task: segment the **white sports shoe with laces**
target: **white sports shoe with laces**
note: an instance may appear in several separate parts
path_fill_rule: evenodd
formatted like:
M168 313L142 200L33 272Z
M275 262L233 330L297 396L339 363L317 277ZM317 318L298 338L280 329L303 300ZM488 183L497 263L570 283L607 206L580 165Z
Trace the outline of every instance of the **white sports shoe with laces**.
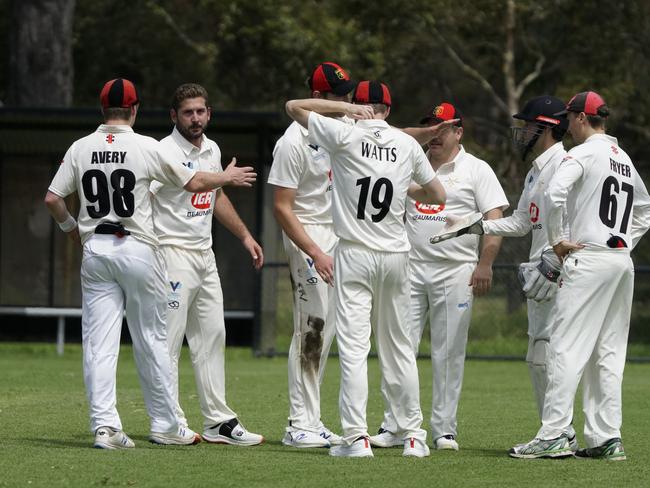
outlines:
M282 440L282 444L286 446L298 448L315 448L330 447L330 441L315 432L300 430L287 430Z
M371 445L377 447L384 448L388 448L402 446L404 445L404 440L393 433L387 430L380 428L377 434L369 437Z
M251 446L258 445L264 442L264 436L247 431L237 418L234 418L229 421L218 424L210 428L204 430L202 437L206 442L241 446Z
M353 442L352 444L348 445L344 443L340 445L331 447L329 451L329 456L340 457L374 457L370 444L369 437L360 437Z
M135 446L134 442L122 431L115 430L109 427L104 426L98 428L95 433L95 441L92 447L106 449L123 449L134 448Z
M151 432L149 438L150 442L163 445L191 445L198 444L201 440L201 436L185 426L179 426L178 430L174 432L160 433L162 432Z
M454 450L459 451L459 446L453 435L445 435L436 439L434 445L437 450Z
M403 456L406 457L416 457L421 458L430 456L430 451L425 441L423 441L412 437L405 440L403 444L404 445Z

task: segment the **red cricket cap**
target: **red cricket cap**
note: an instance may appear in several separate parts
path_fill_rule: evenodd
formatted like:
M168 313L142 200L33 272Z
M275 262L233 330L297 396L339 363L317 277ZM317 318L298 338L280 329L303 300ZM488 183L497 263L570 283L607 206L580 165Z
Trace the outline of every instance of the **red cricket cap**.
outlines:
M349 75L342 67L335 63L331 62L324 62L316 67L308 81L309 86L312 91L318 91L323 93L330 92L338 96L344 96L351 92L357 84L350 79Z
M462 128L462 114L455 106L447 102L443 102L435 106L420 120L420 124L426 124L433 121L439 123L453 119L460 119L455 125Z
M353 95L352 102L360 104L383 104L390 107L391 105L391 96L388 87L384 84L377 81L361 81L357 86Z
M122 78L118 78L106 82L100 94L100 101L103 108L128 108L139 103L139 100L137 90L135 86L131 81Z
M555 114L556 115L561 115L570 112L583 112L588 115L597 115L603 117L607 117L609 114L609 110L603 98L597 93L593 91L586 91L574 95L567 104L564 110Z

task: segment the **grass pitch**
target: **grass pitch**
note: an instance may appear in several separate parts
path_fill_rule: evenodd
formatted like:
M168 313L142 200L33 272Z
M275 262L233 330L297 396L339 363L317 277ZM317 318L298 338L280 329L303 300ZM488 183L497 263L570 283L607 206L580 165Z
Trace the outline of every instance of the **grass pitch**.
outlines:
M122 349L118 372L118 407L126 430L138 447L129 451L107 451L91 449L93 437L88 430L87 408L82 378L80 346L67 346L64 357L56 357L53 345L0 344L0 486L90 487L95 486L182 487L233 486L241 487L296 486L304 487L465 486L648 486L650 482L650 416L648 410L650 395L650 364L628 364L625 372L623 438L628 460L623 462L564 460L513 460L505 452L515 443L529 440L538 429L526 365L522 362L468 361L459 413L459 452L435 452L426 459L402 458L400 449L375 449L375 459L338 459L329 457L324 449L295 450L280 445L288 412L286 358L253 358L249 350L227 349L227 400L250 430L264 434L267 440L263 446L245 448L204 444L188 447L155 446L147 442L148 424L129 346ZM338 366L336 358L331 358L323 390L323 419L333 430L340 431L337 412ZM193 428L200 431L202 425L191 368L185 352L180 374L182 403ZM369 360L370 396L368 406L368 422L371 433L378 427L382 416L377 359ZM425 429L430 409L431 389L430 362L419 361ZM581 430L582 418L579 399L576 406L576 429Z

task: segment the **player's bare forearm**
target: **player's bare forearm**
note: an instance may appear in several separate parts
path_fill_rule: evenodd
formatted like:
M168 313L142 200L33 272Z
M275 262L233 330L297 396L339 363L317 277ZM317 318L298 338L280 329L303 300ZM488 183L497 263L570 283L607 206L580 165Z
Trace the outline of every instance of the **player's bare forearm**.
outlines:
M52 192L48 191L45 197L44 201L50 213L57 223L61 223L66 221L70 216L70 214L68 210L64 199L57 195Z
M411 198L425 204L435 204L440 205L446 203L446 193L443 186L436 176L435 178L425 185L421 186L414 183L409 184L408 194Z
M286 103L285 108L288 115L294 120L307 129L310 112L314 112L324 115L345 115L354 119L368 119L373 118L374 112L371 106L367 105L356 105L345 102L332 100L311 98L307 99L290 100Z
M274 199L274 214L278 222L285 233L299 248L313 259L318 255L323 252L319 246L313 241L305 231L303 225L298 219L293 211L292 201L287 193L294 192L294 195L296 190L276 188Z
M492 266L499 252L503 238L499 236L491 235L484 235L482 239L479 265ZM499 208L497 209L493 209L485 213L484 216L485 220L495 220L503 217L503 211Z
M410 127L399 129L401 130L415 139L421 145L427 144L430 141L443 129L449 125L453 125L459 121L459 119L452 119L439 124L423 127Z
M184 187L185 190L192 193L207 191L225 186L251 187L256 180L256 174L253 167L248 166L240 167L236 166L236 158L233 158L225 170L217 173L213 172L197 171L187 184Z
M223 226L240 240L242 241L251 235L247 227L241 219L228 197L224 192L222 188L216 191L216 199L214 209L214 216L219 222Z

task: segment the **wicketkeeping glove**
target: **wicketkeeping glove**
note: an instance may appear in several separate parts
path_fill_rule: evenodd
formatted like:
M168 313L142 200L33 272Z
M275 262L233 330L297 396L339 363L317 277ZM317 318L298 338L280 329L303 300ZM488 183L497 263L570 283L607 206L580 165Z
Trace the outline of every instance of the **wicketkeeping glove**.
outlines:
M527 298L537 301L544 301L551 300L557 291L557 284L548 280L538 269L539 264L531 263L524 263L520 265L519 274L519 278L522 284L522 290Z
M561 264L559 259L553 250L549 248L543 251L541 256L541 260L537 268L541 274L545 276L549 281L556 283L560 274L561 270Z

